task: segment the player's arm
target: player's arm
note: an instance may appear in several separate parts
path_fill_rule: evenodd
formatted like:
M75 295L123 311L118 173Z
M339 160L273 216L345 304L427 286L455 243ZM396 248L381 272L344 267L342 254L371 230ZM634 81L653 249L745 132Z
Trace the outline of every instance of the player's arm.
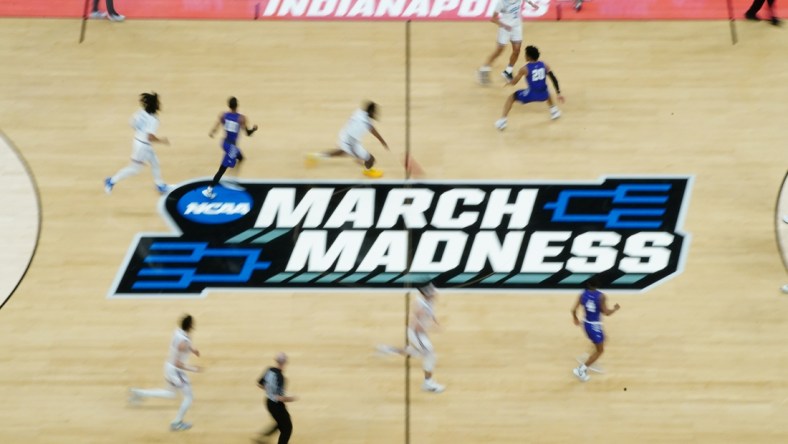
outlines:
M220 114L215 124L209 133L209 137L213 138L215 134L224 123L224 118L223 114Z
M523 77L528 75L528 70L526 66L523 66L517 73L513 78L507 85L513 85L518 83Z
M410 326L415 332L422 333L426 332L425 327L420 320L423 319L424 311L423 307L417 306L412 310L412 314L409 322Z
M247 135L248 136L252 136L252 134L258 130L258 126L254 125L250 130L250 128L245 125L247 125L247 121L246 116L242 115L241 114L239 121L240 126L244 129Z
M378 132L375 127L370 125L369 130L372 135L378 140L380 141L380 142L386 150L390 150L386 142Z
M176 360L175 367L185 371L196 372L200 372L200 367L186 364L179 360ZM186 341L182 341L178 347L178 351L182 353L185 352L191 352L193 351L189 344Z
M161 143L167 145L169 145L169 140L165 137L158 137L154 134L153 133L149 133L147 138L149 142L154 143Z
M495 24L499 27L501 27L509 31L511 30L511 26L505 24L500 20L500 16L499 12L502 8L502 4L499 2L498 6L490 19L491 22Z
M604 315L609 316L610 316L620 309L620 308L619 304L615 303L612 310L608 308L607 304L607 300L605 295L601 295L601 310Z
M576 302L571 311L572 312L573 320L575 325L580 325L580 321L577 315L577 310L580 308L581 304L581 298L579 295Z
M562 95L561 94L560 87L557 79L555 75L548 65L546 64L545 63L546 72L547 70L547 75L550 79L553 86L556 91L557 96L559 101L563 103L564 99Z

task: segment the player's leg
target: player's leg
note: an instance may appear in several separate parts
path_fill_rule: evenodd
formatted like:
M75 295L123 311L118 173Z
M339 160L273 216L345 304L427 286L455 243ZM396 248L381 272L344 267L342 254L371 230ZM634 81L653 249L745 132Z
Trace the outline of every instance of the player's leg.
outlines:
M149 389L131 388L130 393L129 402L134 404L146 398L153 398L174 399L176 396L175 390L171 388L169 389Z
M349 139L342 145L339 147L342 149L364 165L363 175L373 178L377 178L381 177L383 173L379 170L372 167L375 165L376 160L361 144L358 140L353 139Z
M506 44L509 40L509 32L499 26L495 48L485 61L478 71L478 81L483 84L490 83L489 74L491 70L491 66L493 63L502 53Z
M595 344L595 352L591 355L589 357L584 364L586 368L594 364L604 352L604 342L599 342L601 343Z
M517 96L520 91L518 91L506 97L507 99L504 104L501 117L495 123L496 129L503 130L507 125L507 117L512 108L513 104L517 97Z
M180 388L183 398L177 414L170 426L171 430L176 431L188 430L192 425L183 421L184 417L191 405L193 400L193 397L191 385L185 375L182 375L184 382Z
M513 79L513 70L518 58L520 52L522 41L513 40L511 43L512 51L510 56L508 65L502 73L502 75L507 81L511 82ZM513 28L512 33L514 33L516 29L522 29L519 27ZM517 36L513 34L514 38Z
M550 113L552 121L553 120L558 119L561 115L561 113L554 101L552 97L548 92L546 102L549 108Z
M207 198L212 199L216 196L213 191L229 167L230 168L234 168L239 160L242 156L239 149L234 144L228 143L224 143L223 146L225 153L219 168L213 178L211 184L201 193Z
M583 363L573 370L574 375L583 382L587 381L591 378L588 374L588 367L594 363L600 357L604 350L604 343L605 339L601 324L592 324L585 321L584 326L586 334L591 341L595 346L595 352Z
M143 167L143 163L139 161L132 158L130 164L120 170L114 175L110 177L105 178L104 185L106 194L110 194L114 186L120 181L127 178L135 175L139 173Z
M206 198L212 199L216 197L216 195L213 191L218 184L220 180L225 173L228 168L222 164L219 168L217 172L214 176L210 184L206 189L201 192Z
M242 188L238 183L239 179L238 178L241 173L241 168L245 159L243 153L238 149L237 159L237 163L233 169L232 175L225 180L227 181L226 186L229 188L237 190L241 190Z
M433 374L437 358L432 344L425 332L414 332L415 339L413 346L418 349L422 356L422 365L425 377L422 387L423 390L428 392L439 393L444 391L445 387L442 385L437 383L433 378Z
M343 133L341 133L337 142L337 148L328 151L308 153L305 160L305 165L308 167L314 167L323 159L338 157L350 154L350 150L347 147L350 138Z
M164 194L170 190L170 187L164 182L162 178L160 164L157 155L151 148L148 157L148 161L151 167L151 170L156 188L160 192L158 193Z

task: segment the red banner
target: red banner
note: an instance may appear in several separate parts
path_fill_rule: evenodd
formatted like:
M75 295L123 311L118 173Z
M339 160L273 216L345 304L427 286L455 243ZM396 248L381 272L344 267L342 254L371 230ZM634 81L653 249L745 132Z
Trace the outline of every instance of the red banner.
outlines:
M318 20L428 20L445 21L484 20L491 16L497 0L139 0L135 1L115 0L115 7L128 18L203 19ZM727 0L585 0L580 11L573 10L574 0L535 0L539 7L535 9L526 4L523 9L524 20L630 20L691 19L729 19ZM0 17L81 17L84 5L84 0L0 0ZM744 12L749 6L752 0L731 0L735 18L742 18Z

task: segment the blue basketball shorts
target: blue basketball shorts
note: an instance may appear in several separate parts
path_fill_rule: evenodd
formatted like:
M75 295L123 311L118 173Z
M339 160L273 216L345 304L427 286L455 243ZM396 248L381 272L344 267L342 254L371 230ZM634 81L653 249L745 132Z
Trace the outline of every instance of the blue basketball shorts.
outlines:
M585 331L588 338L595 344L603 343L605 339L603 330L601 324L593 324L586 322L584 322Z
M222 146L225 152L221 165L225 167L231 168L235 167L240 156L240 149L234 144L228 142L224 142Z
M534 91L527 89L523 89L521 90L517 90L514 95L516 101L520 102L524 104L534 102L542 102L547 101L549 97L549 93L547 90L543 91Z

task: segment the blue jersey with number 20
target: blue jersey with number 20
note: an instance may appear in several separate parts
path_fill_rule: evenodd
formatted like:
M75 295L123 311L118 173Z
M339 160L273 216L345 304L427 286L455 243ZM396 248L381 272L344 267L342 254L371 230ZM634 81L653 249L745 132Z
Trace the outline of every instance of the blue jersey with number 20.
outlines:
M526 64L528 71L526 78L526 82L530 91L538 93L547 91L546 77L547 69L544 63L540 61L535 62L530 62Z

